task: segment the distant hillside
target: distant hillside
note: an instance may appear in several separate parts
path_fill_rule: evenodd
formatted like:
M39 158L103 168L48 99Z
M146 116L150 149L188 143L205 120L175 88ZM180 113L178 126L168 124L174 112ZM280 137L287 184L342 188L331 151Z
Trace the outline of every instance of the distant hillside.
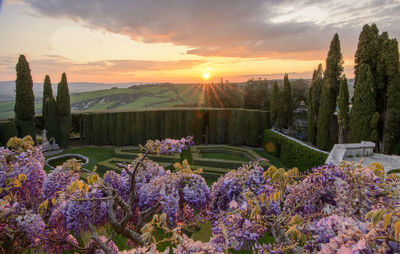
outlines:
M87 83L69 83L71 98L71 107L73 111L86 110L96 110L119 109L159 107L169 107L178 106L197 105L201 103L202 94L202 85L191 84L146 84L142 85L134 83L124 84L115 84L115 86L109 84ZM0 101L0 118L14 117L14 91L10 92L6 87L15 86L12 82L0 82L0 86L2 86L3 90L0 89L0 94L9 99L5 101ZM42 109L42 85L34 84L35 102L35 109L36 113L41 113ZM56 85L53 85L53 92L56 93ZM106 86L106 89L101 89L102 86ZM78 92L83 90L87 90L84 92Z
M202 84L173 84L169 83L159 84L128 83L118 84L88 83L77 83L71 82L69 85L71 96L71 107L73 111L88 110L128 109L158 107L191 106L201 105L204 91ZM0 82L0 119L14 116L15 83L11 82ZM36 113L41 113L42 109L42 84L34 83L35 103L35 109ZM352 97L354 89L353 90L354 80L349 78L349 88L350 98ZM56 95L57 87L54 83L53 91ZM240 83L239 86L243 89L246 83ZM297 83L292 80L291 81L294 85ZM295 86L292 91L296 91Z
M130 86L143 84L142 82L140 83L130 82L132 83L121 83L109 84L101 83L79 82L68 82L70 93L78 93L103 89L109 89L113 87L124 88L130 87ZM0 81L0 101L9 101L15 99L15 81ZM33 87L35 98L41 98L43 91L43 83L34 83ZM53 82L52 87L55 95L57 91L57 86L58 82Z

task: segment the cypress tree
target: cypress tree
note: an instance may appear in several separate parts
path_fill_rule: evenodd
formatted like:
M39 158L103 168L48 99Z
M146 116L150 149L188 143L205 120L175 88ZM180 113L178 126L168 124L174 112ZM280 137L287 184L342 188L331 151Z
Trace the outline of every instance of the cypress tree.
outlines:
M34 113L35 115L34 106L33 81L32 82L31 71L29 65L24 55L20 55L16 67L16 72L17 76L16 81L16 92L15 109L14 107L15 115L15 122L17 129L19 137L23 137L29 135L35 140L36 136L34 122Z
M370 70L373 76L375 82L376 78L377 64L380 47L379 31L376 25L372 24L370 27L367 23L366 25L364 25L360 34L356 52L355 55L355 83L357 83L357 73L361 64L367 64L370 66Z
M338 114L339 136L339 143L346 143L347 141L347 134L349 126L349 95L348 88L347 79L344 74L340 81L340 87L338 99L338 106L339 110Z
M370 140L376 143L380 142L379 141L379 124L380 114L377 112L376 111L372 117L370 127L371 129L371 133Z
M317 126L317 146L321 149L325 150L329 150L332 146L332 141L329 134L330 114L331 110L330 109L331 104L332 104L331 100L333 99L331 91L332 91L332 85L330 79L324 79L323 85L322 87L320 105L318 113Z
M350 115L350 126L349 141L355 143L370 140L371 134L371 123L372 117L376 110L375 100L376 92L374 88L374 82L372 74L370 68L368 64L362 64L358 67L357 74L357 83L355 87L352 109Z
M65 72L63 74L60 83L58 84L57 99L56 105L57 111L59 129L59 133L58 138L60 139L56 142L62 147L67 147L69 143L69 135L71 130L72 124L71 113L70 102L70 98L67 80Z
M343 57L341 51L341 47L339 37L337 33L336 33L333 38L331 42L326 61L326 68L324 74L324 79L330 79L332 83L332 91L335 99L337 99L336 98L339 92L340 82L340 78L342 74L344 68L343 67L343 62L344 64ZM334 109L335 109L336 105L333 105L330 106ZM335 101L335 104L336 104L336 100Z
M48 98L47 99L45 103L45 110L43 113L45 117L44 116L45 127L47 131L47 135L46 136L49 141L51 140L49 139L59 140L58 133L57 109L56 102L53 96L52 96Z
M326 61L326 68L324 74L324 78L321 95L321 104L318 115L317 138L317 145L322 149L329 150L338 139L337 121L334 116L334 113L336 109L336 99L339 93L340 77L343 71L343 55L342 57L340 42L338 34L336 32L331 42ZM327 123L320 121L320 119L326 119ZM325 106L321 109L322 105L328 103L330 104ZM326 91L323 89L329 89ZM325 99L322 99L323 95ZM322 140L318 140L319 137ZM327 137L330 140L326 140ZM321 113L324 114L322 117Z
M285 110L283 106L285 104L283 90L281 90L279 91L278 100L277 113L276 125L279 130L280 130L285 127Z
M382 151L386 153L390 153L393 146L396 144L400 143L400 131L399 133L400 125L400 69L399 56L398 43L396 39L387 39L382 46L383 50L380 60L385 67L385 77L387 90L386 95L386 108L384 116L384 120L383 143Z
M309 91L308 98L308 138L311 143L315 145L316 144L317 128L317 124L318 114L320 103L322 87L323 80L322 75L322 64L319 64L317 69L316 70L315 69L313 74L312 81Z
M283 123L285 127L287 127L291 126L292 120L292 103L291 86L290 82L288 78L288 74L285 74L284 78L282 96L282 100L283 104L280 104L283 109Z
M70 98L68 85L66 75L67 74L63 73L62 76L60 83L58 84L57 99L57 114L60 116L70 116L71 112L70 103Z
M53 94L50 78L47 74L44 80L43 91L43 95L42 102L43 100L42 112L44 124L44 128L48 131L46 136L49 141L52 137L54 140L58 140L58 136L57 132L58 132L57 122L56 103ZM53 108L49 109L46 107L49 106ZM50 115L47 115L49 111Z
M277 81L274 81L273 85L273 89L271 101L270 106L270 120L271 126L275 126L276 124L277 116L277 112L279 105L279 89Z
M46 109L45 108L46 100L52 98L54 99L53 94L52 88L51 85L50 77L47 75L46 74L44 81L43 90L42 107L42 111L43 117L45 117L45 113Z

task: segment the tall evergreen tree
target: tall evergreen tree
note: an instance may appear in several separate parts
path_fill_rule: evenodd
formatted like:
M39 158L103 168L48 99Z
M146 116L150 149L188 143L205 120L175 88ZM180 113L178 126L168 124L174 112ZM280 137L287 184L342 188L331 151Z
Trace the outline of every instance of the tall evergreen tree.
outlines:
M287 127L291 126L292 122L292 109L293 111L292 104L291 85L288 76L288 74L285 74L283 83L282 98L282 102L285 102L280 106L283 107L283 123L285 127Z
M324 79L321 94L320 107L319 107L317 123L317 138L316 143L319 148L325 150L329 150L332 146L332 141L330 136L329 127L331 118L330 113L331 112L330 107L332 103L331 100L333 100L332 92L332 84L330 79Z
M382 46L382 53L380 57L380 62L384 67L385 73L384 80L386 81L384 85L385 89L380 90L386 90L386 109L384 115L384 128L382 141L383 141L382 151L386 153L390 153L392 148L394 144L400 143L400 75L400 71L399 54L398 43L396 39L386 39Z
M58 118L57 113L57 109L56 102L53 96L52 96L48 98L47 99L45 103L45 108L44 117L45 127L47 131L47 139L50 140L50 139L59 140L59 128L57 118Z
M313 72L312 82L309 90L308 99L308 138L311 143L315 145L316 144L317 128L317 124L318 114L320 103L322 87L323 80L322 73L322 64L319 64L317 69Z
M69 135L71 130L72 124L71 113L70 102L70 98L67 80L65 72L63 74L60 83L58 84L57 99L56 105L57 111L59 129L59 133L58 138L60 139L56 142L63 147L67 147L69 143Z
M336 99L338 95L339 91L340 81L340 77L343 71L343 55L342 57L340 42L338 34L336 33L333 38L331 42L326 61L326 68L324 74L321 96L321 104L318 115L317 138L317 145L322 149L329 149L337 142L338 138L338 134L337 121L334 116L334 113L336 109ZM320 119L324 119L328 121L327 123L319 121ZM321 109L322 105L326 103L329 102L329 105L324 105L323 109ZM328 91L324 91L324 89L329 89ZM326 115L321 116L321 113ZM323 140L318 140L319 137ZM323 95L325 99L322 99Z
M349 141L355 143L370 140L372 130L371 127L371 123L372 117L376 110L376 106L375 101L376 91L374 88L374 79L372 73L368 64L362 64L358 67L357 76L357 83L355 87L352 109L350 115L350 126Z
M57 114L60 116L70 116L71 112L70 103L70 97L68 85L66 75L67 74L63 73L62 76L60 83L58 84L57 99Z
M46 100L50 98L54 98L53 95L53 93L51 85L50 77L47 75L46 74L44 81L43 89L42 108L42 113L44 118L45 116L45 106Z
M14 107L15 115L15 122L19 136L22 137L29 135L35 140L36 136L35 132L34 119L34 102L33 83L31 75L31 71L28 63L24 55L20 55L16 67L16 92L15 109Z
M270 106L270 120L271 126L275 126L276 124L277 116L277 112L279 105L279 89L277 81L274 81L273 85L273 89L271 101Z
M348 88L347 79L344 74L340 81L340 87L338 99L338 106L339 110L338 114L339 136L339 143L346 143L347 141L347 135L349 127L349 95Z
M356 52L355 55L355 83L357 83L357 73L361 64L368 64L370 68L371 73L374 78L374 82L376 79L377 63L380 49L380 45L379 30L375 24L369 25L364 25L360 34Z
M284 99L284 94L283 90L280 90L278 94L278 103L277 110L276 127L280 130L285 127L285 108L282 106L286 103Z

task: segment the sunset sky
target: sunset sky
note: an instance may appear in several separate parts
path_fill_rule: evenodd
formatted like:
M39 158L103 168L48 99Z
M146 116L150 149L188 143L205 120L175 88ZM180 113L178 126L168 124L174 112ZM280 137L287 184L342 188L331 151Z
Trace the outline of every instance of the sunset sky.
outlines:
M335 33L339 33L345 62L345 73L353 78L354 55L359 33L365 23L376 23L381 32L388 31L390 37L400 38L400 0L335 0L325 1L303 0L291 1L265 0L77 0L0 0L0 81L15 80L15 67L19 54L25 54L30 64L34 82L43 82L44 76L48 73L54 81L59 81L62 72L66 71L69 81L110 82L202 82L209 75L208 82L217 81L222 77L233 82L245 81L252 77L273 79L281 78L286 71L290 78L311 78L312 71L320 63L324 63L330 41Z

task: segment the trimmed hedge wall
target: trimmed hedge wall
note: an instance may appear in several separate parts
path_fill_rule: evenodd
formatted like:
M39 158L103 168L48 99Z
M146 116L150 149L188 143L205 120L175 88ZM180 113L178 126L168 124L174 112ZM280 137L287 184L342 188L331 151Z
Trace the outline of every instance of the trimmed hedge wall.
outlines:
M17 130L15 124L13 120L4 120L0 122L0 141L1 145L5 146L10 138L13 137L18 136Z
M59 136L58 135L59 140L56 142L62 147L68 147L70 138L70 135L72 127L72 120L71 116L58 116Z
M293 141L268 129L264 131L263 144L264 150L268 153L274 156L279 158L286 166L290 167L297 167L301 171L305 171L314 167L324 164L328 156L327 154L320 152L314 150Z
M18 133L18 137L22 138L28 135L30 135L35 142L36 142L36 131L34 123L34 121L26 121L14 119L15 126Z
M71 131L76 133L80 133L81 139L81 144L92 145L115 145L115 146L144 144L149 139L180 138L192 135L196 144L227 144L236 145L259 146L262 144L262 130L270 127L268 111L241 109L203 108L162 108L158 109L128 110L127 111L119 110L105 112L99 111L91 111L72 112L72 118L59 119L60 132L64 133L59 139L64 141L59 143L63 147L69 143L64 140L67 136L67 132ZM35 120L36 130L40 132L43 128L43 119L42 115L36 115ZM0 124L1 135L4 139L10 135L8 130L5 135L1 129L1 123L7 123L5 129L9 130L9 126L9 122L14 120L3 120ZM13 132L11 136L15 136Z
M144 144L147 139L179 138L193 135L196 144L206 143L217 144L226 144L256 146L260 146L262 142L261 138L263 129L269 127L268 111L237 109L190 108L166 108L164 109L135 110L127 111L89 112L80 112L82 126L80 127L83 134L84 143L98 145L135 145Z

